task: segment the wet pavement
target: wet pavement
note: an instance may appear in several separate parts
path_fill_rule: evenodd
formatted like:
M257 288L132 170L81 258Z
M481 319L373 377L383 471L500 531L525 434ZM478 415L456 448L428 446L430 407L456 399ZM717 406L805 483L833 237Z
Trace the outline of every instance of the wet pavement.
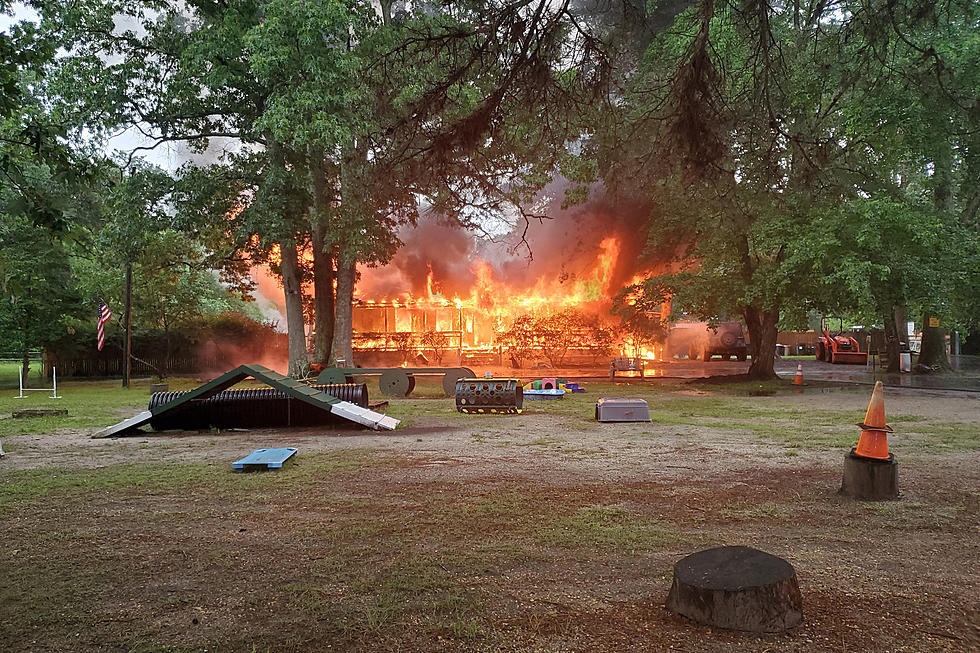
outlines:
M974 356L950 357L955 370L947 374L888 374L872 360L866 365L849 365L825 363L812 358L792 358L780 359L775 362L776 373L781 378L793 379L799 363L803 364L804 381L838 382L869 385L879 380L886 386L910 388L980 392L980 357ZM744 374L749 368L749 362L714 360L707 362L674 359L673 361L648 363L643 375L643 379L693 379ZM498 377L514 377L528 380L549 377L563 377L571 379L609 379L608 368L502 368L495 366L471 366L480 377L487 371ZM640 372L616 372L616 379L641 379Z
M820 381L872 384L876 381L881 381L885 386L910 388L980 392L980 357L970 356L951 357L951 362L954 368L952 372L943 374L886 373L873 360L867 365L838 365L817 361L813 359L803 359L804 379ZM794 378L799 360L790 359L777 361L776 368L777 374L782 378Z

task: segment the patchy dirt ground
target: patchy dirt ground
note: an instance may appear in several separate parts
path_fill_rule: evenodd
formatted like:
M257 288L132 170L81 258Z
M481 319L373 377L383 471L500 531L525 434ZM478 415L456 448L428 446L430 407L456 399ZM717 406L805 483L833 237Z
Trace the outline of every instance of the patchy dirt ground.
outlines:
M529 403L523 416L463 416L445 399L395 400L388 411L405 425L390 435L346 429L157 434L107 440L89 440L90 431L9 437L10 455L0 463L0 649L13 651L162 650L595 651L975 651L980 642L980 398L968 393L889 391L886 411L898 434L889 443L900 464L901 501L857 502L838 496L843 456L856 439L869 391L813 388L801 395L738 396L702 387L607 386L594 390L647 398L655 421L649 424L597 424L590 418L595 392L560 402ZM783 557L796 567L804 600L804 623L787 633L761 636L700 627L663 609L674 563L688 553L724 544L746 544ZM297 461L278 473L233 475L229 464L254 448L298 446Z

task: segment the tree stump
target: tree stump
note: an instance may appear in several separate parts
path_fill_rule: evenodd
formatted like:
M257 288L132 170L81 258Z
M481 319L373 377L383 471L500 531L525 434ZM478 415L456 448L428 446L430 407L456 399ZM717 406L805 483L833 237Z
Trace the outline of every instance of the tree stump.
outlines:
M889 459L874 459L856 455L854 448L844 457L844 468L843 479L840 493L857 499L868 500L890 500L899 498L898 479L898 465L893 454L889 454Z
M728 546L704 550L685 557L674 566L674 579L665 605L668 609L702 624L729 629L756 632L780 632L798 625L802 620L802 600L794 568L783 559L749 547L741 546Z

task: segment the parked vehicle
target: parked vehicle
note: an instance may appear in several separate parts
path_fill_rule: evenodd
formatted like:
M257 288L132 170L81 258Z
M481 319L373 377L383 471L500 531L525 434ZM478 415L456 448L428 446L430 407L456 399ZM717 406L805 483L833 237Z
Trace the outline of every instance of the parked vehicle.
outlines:
M838 318L840 322L840 329L835 335L830 332L827 317L821 320L822 335L818 339L816 356L817 360L839 364L867 364L869 353L861 351L859 342L851 335L845 335L842 318Z
M716 355L728 360L734 357L741 361L746 361L748 354L748 346L745 339L742 325L737 322L722 322L713 327L705 322L677 322L671 327L665 346L666 358L686 356L690 359L707 361Z

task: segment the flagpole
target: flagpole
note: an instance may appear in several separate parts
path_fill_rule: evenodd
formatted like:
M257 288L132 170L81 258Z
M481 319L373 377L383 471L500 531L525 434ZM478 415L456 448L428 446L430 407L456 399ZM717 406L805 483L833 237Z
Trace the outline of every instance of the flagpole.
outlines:
M124 351L123 377L122 386L128 388L130 384L131 372L131 349L132 345L131 340L132 310L132 265L129 261L126 266L125 279L125 342Z

